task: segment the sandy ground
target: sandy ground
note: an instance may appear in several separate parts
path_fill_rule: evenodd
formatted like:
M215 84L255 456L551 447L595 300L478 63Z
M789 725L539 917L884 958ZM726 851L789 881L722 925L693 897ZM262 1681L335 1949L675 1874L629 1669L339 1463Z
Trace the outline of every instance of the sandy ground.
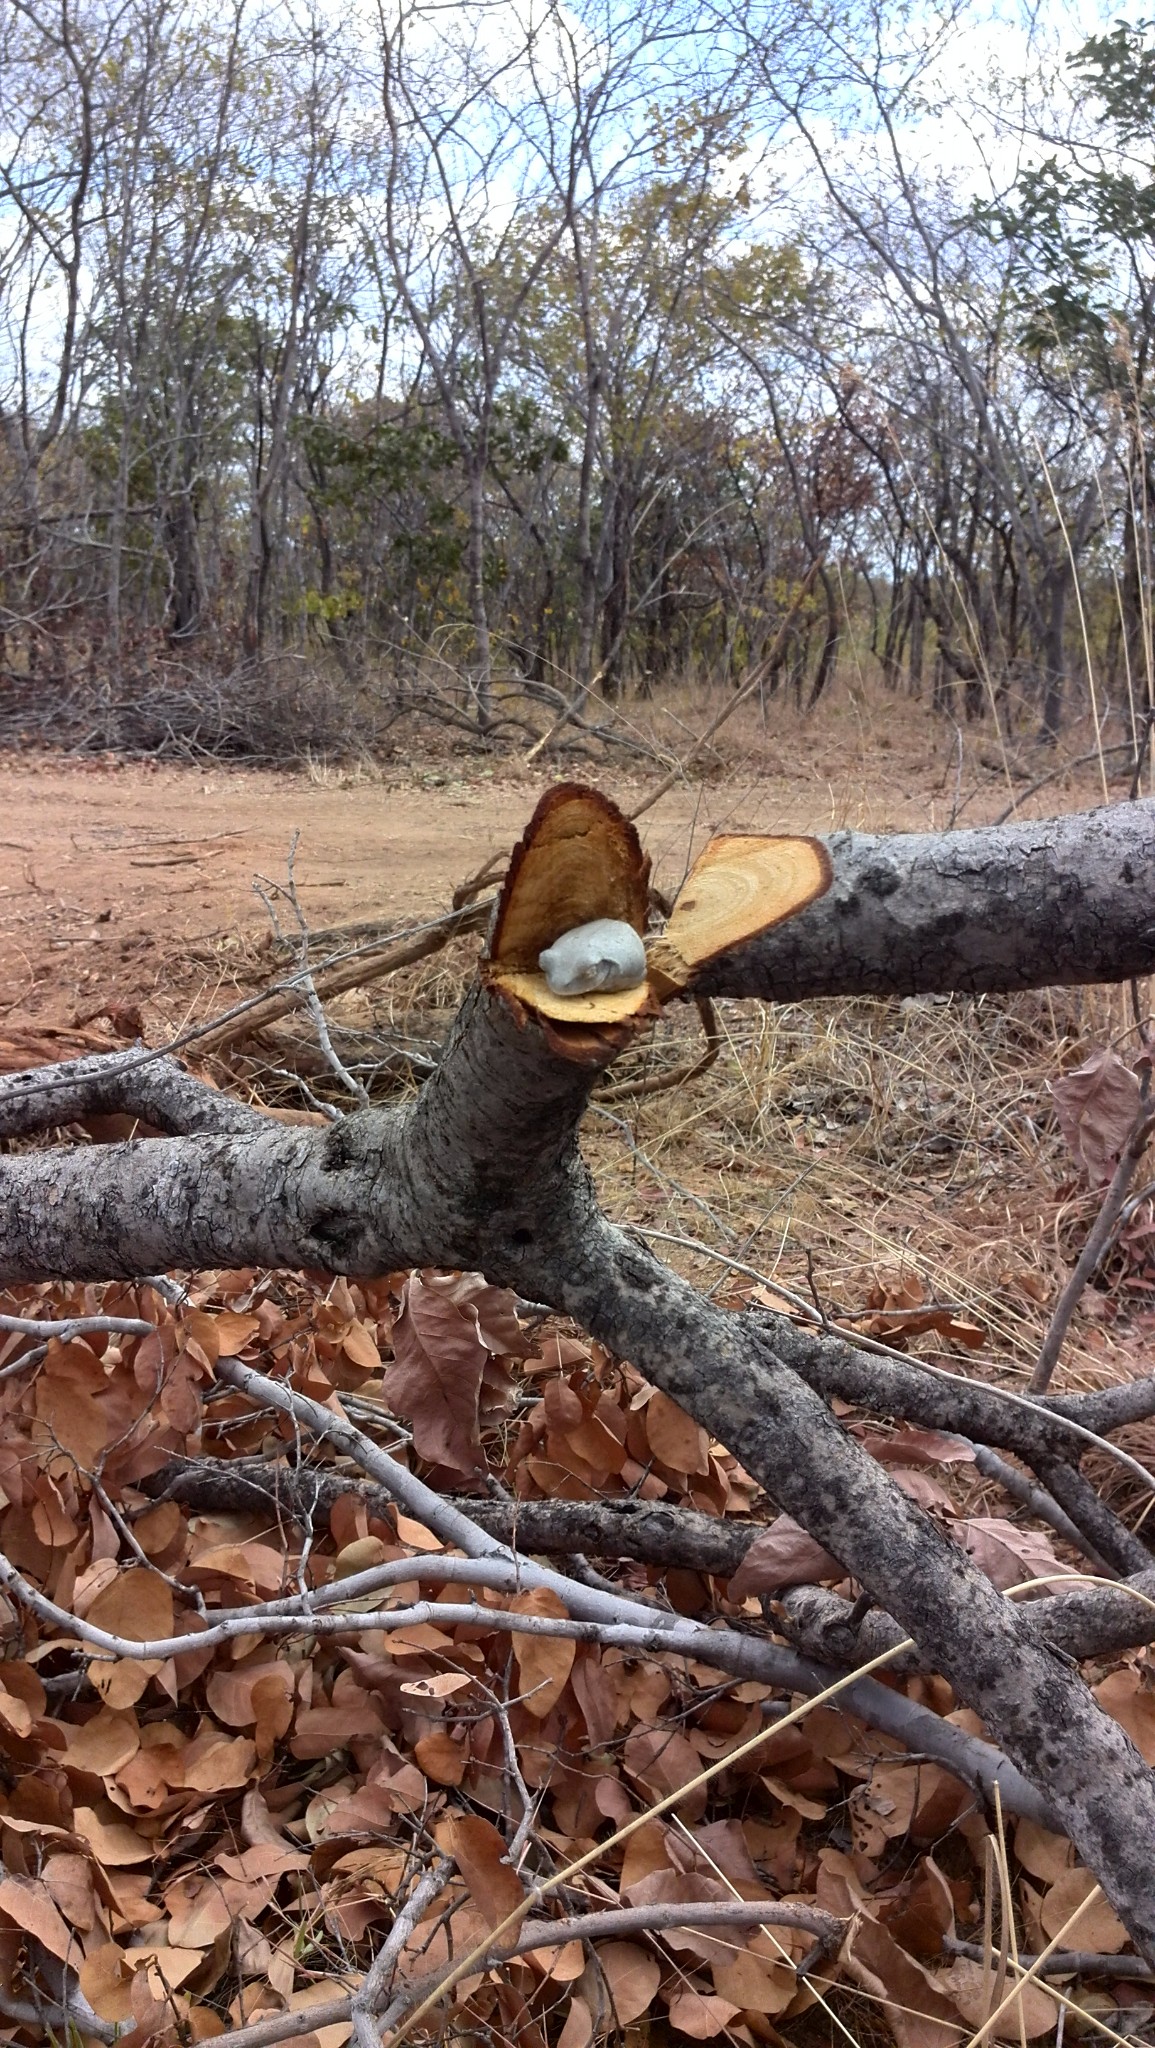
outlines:
M258 936L269 924L253 876L283 880L295 835L299 898L313 930L372 916L417 917L446 908L454 885L516 839L550 777L477 762L392 766L377 780L310 776L47 757L0 762L0 1018L6 1027L71 1023L109 1004L138 1004L157 1022L222 1006L229 996L229 943ZM926 719L892 740L845 722L835 730L769 742L765 735L733 733L727 759L703 785L671 791L640 824L660 884L676 887L694 850L712 830L907 829L945 823L959 788L952 733ZM994 815L1008 796L996 764L967 749L965 823ZM630 811L656 785L659 769L586 772ZM1081 793L1067 788L1051 795L1054 809L1071 809Z

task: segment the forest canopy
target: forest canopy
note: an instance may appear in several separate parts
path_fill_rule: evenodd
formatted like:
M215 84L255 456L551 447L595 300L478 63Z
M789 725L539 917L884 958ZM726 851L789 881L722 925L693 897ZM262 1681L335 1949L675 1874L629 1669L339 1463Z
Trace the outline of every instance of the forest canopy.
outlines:
M355 728L372 737L415 706L487 737L536 731L532 708L665 691L688 677L733 687L774 649L765 684L808 704L865 659L894 687L949 713L1055 735L1076 711L1134 748L1150 697L1151 348L1155 318L1155 40L1140 20L1067 46L1045 27L869 1L830 16L807 0L659 0L436 7L419 0L353 13L175 0L16 0L0 16L0 733L149 747L202 730L233 751L274 752L289 726L328 745Z

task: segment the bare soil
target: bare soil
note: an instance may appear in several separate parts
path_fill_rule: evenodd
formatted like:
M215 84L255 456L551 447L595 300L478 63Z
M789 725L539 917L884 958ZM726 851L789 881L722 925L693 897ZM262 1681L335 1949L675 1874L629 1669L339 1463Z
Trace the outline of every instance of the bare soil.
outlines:
M393 763L376 775L327 771L310 775L50 756L9 758L0 765L0 1016L7 1027L73 1024L107 1005L138 1005L152 1028L224 1007L235 984L228 965L232 946L248 953L269 923L253 877L284 881L292 844L300 900L312 929L373 917L406 919L446 908L454 886L518 836L541 792L564 773L527 773L517 762L488 763L474 755ZM676 887L692 854L712 830L828 831L841 825L884 830L979 822L1005 809L1013 783L989 736L967 737L961 755L953 729L893 700L867 716L862 704L844 705L807 726L785 714L774 733L737 717L708 761L706 779L670 792L640 823L659 883ZM631 811L662 776L661 767L595 769L583 763L564 772L595 781ZM1030 800L1035 815L1102 799L1085 770ZM1012 764L1020 789L1039 772L1038 762ZM683 731L699 730L710 710L691 707Z

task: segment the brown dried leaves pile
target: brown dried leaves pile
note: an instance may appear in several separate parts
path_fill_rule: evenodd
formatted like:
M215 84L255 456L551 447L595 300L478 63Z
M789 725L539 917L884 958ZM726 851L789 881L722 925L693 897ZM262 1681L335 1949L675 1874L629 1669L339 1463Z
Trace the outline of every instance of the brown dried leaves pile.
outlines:
M356 1986L418 1875L443 1853L454 1873L400 1954L400 1983L460 1956L524 1896L524 1890L740 1745L762 1725L771 1689L688 1661L456 1622L267 1642L256 1629L214 1649L196 1643L205 1618L399 1558L415 1570L374 1604L410 1606L436 1538L400 1512L378 1516L350 1492L306 1530L270 1511L195 1513L146 1489L172 1456L285 1459L331 1471L331 1454L214 1377L216 1360L238 1353L373 1432L441 1485L482 1489L487 1470L520 1500L638 1497L748 1518L756 1489L728 1452L629 1367L549 1326L534 1343L507 1295L472 1276L419 1272L360 1287L238 1272L206 1276L176 1312L148 1288L18 1290L2 1302L16 1314L144 1316L152 1335L75 1337L20 1370L33 1339L0 1338L0 1549L31 1582L73 1615L137 1642L187 1635L188 1649L159 1661L109 1660L13 1605L4 1614L0 1691L0 1989L6 2003L75 1984L102 2021L131 2025L134 2044L201 2041L262 2014L301 2011L302 2038L341 2048L348 2022L308 2032L307 2008ZM901 2048L945 2048L964 2040L990 2009L990 1972L949 1950L949 1937L980 1938L990 1862L987 1824L956 1779L826 1706L783 1731L612 1850L577 1882L564 1910L735 1899L816 1903L849 1922L841 1956L798 1978L812 1935L786 1927L693 1930L546 1948L463 1979L452 1991L463 2031L488 2029L526 2048L582 2048L652 2016L691 2040L765 2041L830 1993L873 2001ZM1003 1587L1063 1569L1047 1539L1007 1518L962 1516L941 1475L969 1454L952 1438L854 1425L867 1445ZM761 1593L807 1579L838 1582L839 1566L781 1516L728 1584L693 1571L618 1567L624 1591L662 1579L676 1609L763 1626ZM1012 1835L1020 1947L1042 1947L1091 1886L1066 1843L1022 1821ZM1121 1663L1097 1690L1154 1762L1155 1703L1137 1663ZM1124 1947L1123 1929L1100 1903L1078 1925L1078 1946L1109 1958ZM941 1679L902 1680L923 1703L974 1728ZM1055 2000L1032 1988L1020 2019L1028 2039L1054 2028ZM520 1613L560 1613L555 1594L529 1590L512 1602ZM0 2016L0 2036L22 2044L44 2038L43 2027ZM506 1854L525 1807L534 1808L515 1868ZM1140 1995L1123 1983L1098 1995L1108 2006ZM1018 2009L994 2030L1019 2040ZM460 1603L462 1588L446 1585L433 1602Z

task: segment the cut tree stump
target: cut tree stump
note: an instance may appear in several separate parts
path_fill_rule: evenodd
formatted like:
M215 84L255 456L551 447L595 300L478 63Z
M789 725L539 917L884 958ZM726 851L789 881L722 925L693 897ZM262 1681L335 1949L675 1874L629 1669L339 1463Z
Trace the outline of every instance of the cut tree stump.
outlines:
M587 1027L650 1022L664 1001L691 992L700 971L723 954L762 935L805 908L829 888L834 874L825 847L814 838L724 834L712 840L691 869L663 932L648 940L646 980L631 988L564 996L551 990L538 964L540 954L566 933L600 919L615 919L646 935L650 865L633 826L604 796L577 785L563 785L543 797L512 857L500 899L484 973L487 982L538 1015L558 1023Z

